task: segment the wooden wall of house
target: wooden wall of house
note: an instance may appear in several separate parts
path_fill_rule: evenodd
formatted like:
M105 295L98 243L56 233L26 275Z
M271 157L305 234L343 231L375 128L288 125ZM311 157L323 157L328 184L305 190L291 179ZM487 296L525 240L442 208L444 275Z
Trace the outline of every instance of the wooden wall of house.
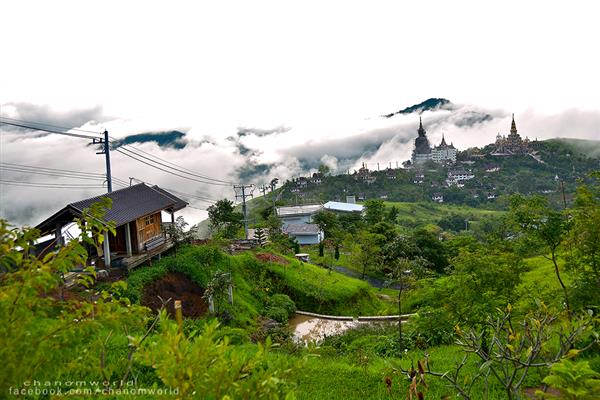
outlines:
M136 229L137 247L138 251L144 251L144 244L150 239L161 234L162 220L161 211L156 213L139 218L135 222Z
M111 253L114 252L126 252L125 234L125 230L127 227L127 225L123 225L116 228L116 235L109 234L109 244Z

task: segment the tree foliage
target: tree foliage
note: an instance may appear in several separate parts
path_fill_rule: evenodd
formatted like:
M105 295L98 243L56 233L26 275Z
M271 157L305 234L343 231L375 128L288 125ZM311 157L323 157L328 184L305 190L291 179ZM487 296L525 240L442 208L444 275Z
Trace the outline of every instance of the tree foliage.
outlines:
M364 204L365 209L365 213L364 217L366 223L370 225L374 225L381 221L383 221L386 215L385 210L385 206L383 200L367 200Z
M235 211L232 201L225 199L221 199L207 209L210 223L211 230L216 233L226 238L234 238L237 233L243 224L243 214L239 212Z

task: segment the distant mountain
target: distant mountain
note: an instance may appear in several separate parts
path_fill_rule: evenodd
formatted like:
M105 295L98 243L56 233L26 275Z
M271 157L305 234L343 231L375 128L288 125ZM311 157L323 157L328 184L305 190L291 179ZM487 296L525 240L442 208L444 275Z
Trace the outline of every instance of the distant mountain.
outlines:
M402 110L385 115L382 117L388 118L392 117L398 114L402 114L421 113L425 111L431 111L441 109L453 109L453 104L449 100L442 98L430 98L420 103L403 109Z
M181 149L186 146L185 137L185 133L178 131L164 131L162 132L151 132L132 135L113 141L112 147L117 148L124 145L139 143L155 142L159 147L171 147L177 149Z

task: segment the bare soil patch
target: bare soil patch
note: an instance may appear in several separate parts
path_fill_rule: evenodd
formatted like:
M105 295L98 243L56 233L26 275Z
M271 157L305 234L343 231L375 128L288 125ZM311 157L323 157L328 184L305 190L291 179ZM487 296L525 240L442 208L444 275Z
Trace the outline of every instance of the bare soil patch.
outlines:
M280 256L270 253L256 253L256 258L264 262L271 262L281 264L289 264L288 260Z
M190 318L198 318L208 313L208 305L202 297L204 290L184 274L176 272L172 272L151 283L144 288L141 303L154 311L158 311L161 307L162 303L158 296L164 300L171 299L167 306L167 311L170 316L174 317L174 300L181 300L183 316Z

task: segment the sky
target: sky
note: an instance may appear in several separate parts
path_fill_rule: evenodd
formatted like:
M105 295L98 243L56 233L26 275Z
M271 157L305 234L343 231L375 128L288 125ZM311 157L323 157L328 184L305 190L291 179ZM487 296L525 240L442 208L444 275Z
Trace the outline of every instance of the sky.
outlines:
M489 144L499 131L507 134L514 111L521 134L535 138L565 137L600 139L600 53L597 49L599 5L592 1L557 2L477 1L364 2L342 1L236 1L205 2L193 1L24 1L3 3L2 56L0 63L0 115L101 132L105 128L116 138L138 133L177 129L187 134L185 149L161 148L148 142L141 149L218 179L264 182L275 176L283 180L304 173L322 162L339 169L351 168L362 162L387 163L408 159L416 129L416 116L380 117L432 97L451 99L456 108L422 114L432 142L440 141L442 132L460 148ZM30 134L0 126L2 162L102 172L103 160L78 139ZM0 185L0 216L16 223L33 224L69 202L97 193L92 190L44 190ZM232 189L190 184L117 155L113 159L114 174L126 180L131 176L189 193L232 198ZM492 116L488 122L466 126L455 123L474 111ZM205 217L207 213L190 208L185 214L193 222Z

